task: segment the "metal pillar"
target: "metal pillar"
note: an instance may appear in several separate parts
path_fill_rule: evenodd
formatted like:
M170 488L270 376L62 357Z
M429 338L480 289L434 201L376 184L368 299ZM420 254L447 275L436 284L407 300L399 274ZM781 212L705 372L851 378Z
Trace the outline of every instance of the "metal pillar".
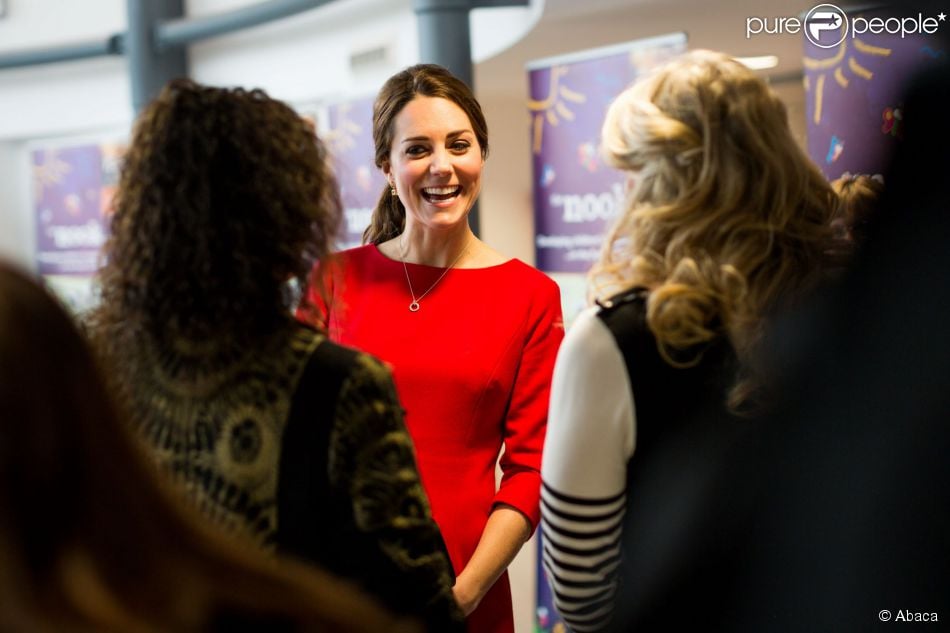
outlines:
M434 63L445 67L457 77L474 89L469 20L470 0L414 0L414 9L418 22L420 60L425 63Z
M469 21L469 14L472 9L529 6L529 0L414 0L413 7L418 22L420 59L425 63L435 63L445 67L465 82L474 90L471 54L471 39Z
M183 0L127 0L128 27L125 44L128 57L133 109L137 113L153 98L157 95L165 84L173 78L188 76L186 49L180 47L168 48L161 51L157 45L157 30L155 26L160 20L183 17Z

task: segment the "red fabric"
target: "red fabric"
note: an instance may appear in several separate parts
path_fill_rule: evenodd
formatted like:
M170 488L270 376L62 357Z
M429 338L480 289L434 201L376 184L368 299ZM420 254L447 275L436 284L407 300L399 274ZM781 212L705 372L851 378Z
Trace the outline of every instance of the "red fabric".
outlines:
M374 245L344 251L324 274L328 304L316 302L326 313L326 327L332 340L367 351L391 365L399 397L406 410L406 423L415 443L420 472L436 519L443 533L455 571L460 573L475 549L493 505L503 502L519 510L536 526L539 519L540 472L551 377L563 330L558 287L548 277L518 260L482 269L452 269L420 302L419 312L409 312L411 297L402 263L385 258ZM513 632L510 592L506 575L495 585L469 620L469 630L481 633ZM407 267L417 297L432 285L445 269L408 263ZM505 449L501 462L502 480L496 492L494 465L503 444Z

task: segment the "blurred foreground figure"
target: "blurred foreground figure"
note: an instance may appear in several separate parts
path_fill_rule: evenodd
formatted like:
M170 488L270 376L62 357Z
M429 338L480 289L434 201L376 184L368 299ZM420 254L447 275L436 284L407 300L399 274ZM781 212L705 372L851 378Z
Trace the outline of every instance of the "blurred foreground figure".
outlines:
M293 319L291 279L306 296L309 271L329 250L342 217L338 194L323 145L293 109L259 91L227 90L176 80L140 116L121 176L101 280L102 302L90 326L136 427L158 461L208 518L227 529L247 535L265 549L278 549L352 579L395 611L424 618L434 632L463 625L452 592L452 570L420 481L413 449L388 370L374 358L332 343L320 332Z
M950 101L950 69L944 64L921 74L904 99L907 115L904 138L885 177L886 186L854 269L843 284L804 311L787 319L774 334L785 376L781 412L749 446L758 458L753 467L724 480L729 488L765 474L749 523L756 526L751 538L741 537L741 553L748 572L735 584L741 595L731 595L744 630L795 631L845 631L890 630L909 621L940 621L929 630L945 627L950 620L950 468L950 333L950 199L944 186L950 155L950 128L945 124Z
M0 263L0 631L183 632L216 631L283 631L366 632L417 629L398 623L343 581L290 563L278 568L273 561L209 530L195 515L178 505L143 456L107 392L94 358L64 310L30 278Z

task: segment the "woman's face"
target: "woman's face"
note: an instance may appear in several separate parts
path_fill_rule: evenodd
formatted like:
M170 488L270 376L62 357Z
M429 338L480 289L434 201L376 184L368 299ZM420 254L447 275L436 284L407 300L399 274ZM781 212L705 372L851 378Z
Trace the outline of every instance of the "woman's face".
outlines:
M415 224L434 229L453 228L466 221L467 215L480 191L480 180L483 164L482 153L468 116L460 107L450 100L434 97L417 96L395 116L393 140L388 163L382 167L390 185L395 187L407 213L407 229Z

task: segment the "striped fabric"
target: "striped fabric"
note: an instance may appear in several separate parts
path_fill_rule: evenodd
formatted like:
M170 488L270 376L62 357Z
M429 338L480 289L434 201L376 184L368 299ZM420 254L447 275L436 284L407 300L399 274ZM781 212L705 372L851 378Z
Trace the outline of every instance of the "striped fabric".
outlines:
M579 633L602 630L612 615L615 602L617 571L620 562L622 525L626 506L626 491L610 497L592 499L570 496L557 491L545 483L542 488L541 505L544 529L542 561L552 589L556 608L571 629Z
M566 624L578 633L603 630L609 622L616 604L623 598L617 595L622 532L626 507L627 467L636 447L636 423L633 398L624 359L612 334L594 307L577 316L560 349L554 372L547 435L543 454L541 499L543 540L542 560L553 591L555 606Z

